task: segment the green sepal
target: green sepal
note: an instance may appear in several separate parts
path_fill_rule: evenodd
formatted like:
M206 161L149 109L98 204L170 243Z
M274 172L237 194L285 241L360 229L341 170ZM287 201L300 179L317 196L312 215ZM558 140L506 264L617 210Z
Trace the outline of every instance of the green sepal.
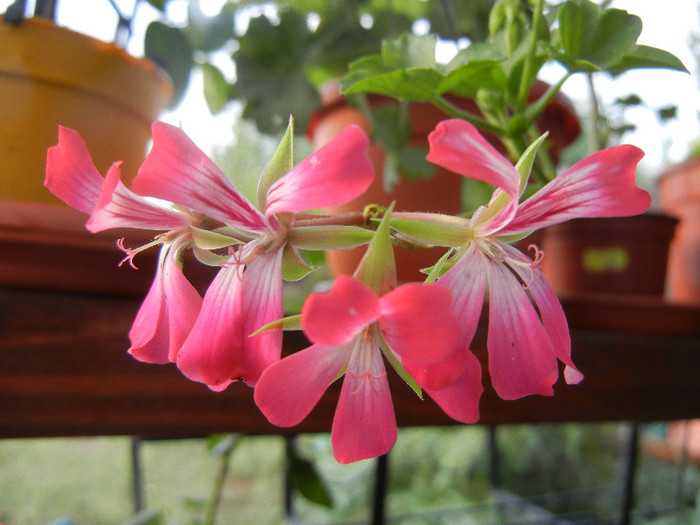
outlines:
M221 249L236 244L241 244L242 241L228 235L215 231L199 228L194 226L190 226L193 240L195 245L199 248L205 250L212 250Z
M463 219L458 222L454 222L455 218L450 216L444 215L446 221L450 220L453 222L442 222L416 219L392 218L390 221L391 228L412 239L433 246L440 246L447 247L462 246L474 238L471 230Z
M423 400L422 388L418 385L416 381L408 372L398 360L386 341L384 339L379 330L376 330L377 340L383 355L402 379L407 383L420 399Z
M259 210L264 210L266 206L266 199L269 188L279 179L293 168L293 146L294 118L290 117L289 123L286 131L278 147L260 177L257 189L257 202Z
M277 330L301 330L301 314L295 314L297 315L288 316L274 321L263 326L252 333L247 337L252 337L266 331Z
M283 250L282 257L282 276L285 281L297 281L303 278L315 269L307 264L295 248L289 245L286 245Z
M548 136L548 132L545 132L529 146L521 156L515 166L516 171L520 174L520 193L522 194L529 180L532 168L534 164L535 158L539 148Z
M210 266L218 266L229 261L230 257L229 255L225 256L219 255L212 252L208 250L202 249L195 245L191 248L196 259L203 264Z
M288 242L297 248L309 250L321 250L351 248L369 243L374 236L374 232L358 226L326 225L319 226L301 226L292 228L288 234Z
M456 260L455 258L451 258L457 251L453 249L450 249L430 268L423 270L427 275L425 283L434 283L441 277L455 264Z
M396 288L397 282L395 258L389 230L389 218L396 202L392 202L386 211L365 254L362 258L353 276L361 281L381 296Z

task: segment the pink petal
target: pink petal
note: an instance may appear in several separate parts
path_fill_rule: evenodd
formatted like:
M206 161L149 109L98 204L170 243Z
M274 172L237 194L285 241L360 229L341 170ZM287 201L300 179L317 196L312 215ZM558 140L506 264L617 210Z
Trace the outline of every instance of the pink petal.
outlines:
M331 439L335 459L340 463L345 464L382 455L388 452L395 443L397 435L396 421L381 353L372 335L367 335L354 350L349 362L332 426Z
M366 152L370 140L358 126L348 126L331 141L303 161L273 184L268 191L266 214L278 214L284 212L296 212L333 206L345 203L364 193L374 178L374 170Z
M416 362L425 363L437 363L444 360L457 349L460 339L460 327L458 321L451 315L452 295L449 289L437 285L410 283L398 287L380 299L381 313L379 324L382 335L392 350L401 356Z
M336 379L348 360L353 345L349 344L337 347L315 345L287 357L271 365L264 371L255 387L255 401L258 407L271 423L278 426L287 427L297 425L308 415L330 385Z
M460 376L447 387L435 390L426 388L426 391L448 416L463 423L476 423L479 418L479 402L483 389L481 382L481 367L477 358L470 352L466 351L465 354L468 358L468 362Z
M416 381L418 385L427 390L435 390L444 388L454 382L458 377L464 373L465 369L469 363L469 357L472 353L465 347L458 347L451 355L440 362L428 364L410 360L404 357L401 358L401 363L408 372Z
M559 223L574 218L624 216L636 215L647 210L650 204L650 194L636 186L635 177L636 166L645 153L630 144L610 148L596 153L584 159L546 185L540 190L520 205L516 216L508 226L498 233L504 235L532 230Z
M211 218L242 229L259 232L266 228L262 215L235 187L226 176L180 129L158 121L153 126L153 147L142 166L133 184L133 189L140 194L163 199L195 210Z
M159 206L136 194L124 186L120 180L119 163L115 163L110 168L107 174L99 197L92 215L86 225L88 230L94 233L102 230L121 227L160 230L170 230L186 226L186 220L182 214L172 209Z
M151 363L165 363L175 361L176 354L194 324L201 307L202 300L198 293L181 272L175 257L176 247L164 246L154 281L137 315L128 336L132 344L128 352L138 360Z
M575 366L571 358L571 340L566 317L558 297L540 270L536 268L531 271L520 266L514 265L510 268L517 273L523 281L529 284L528 289L536 305L545 330L551 342L557 358L565 364L565 379L568 384L577 384L583 379L583 375ZM531 260L511 246L505 247L510 256L525 263Z
M374 292L360 281L342 275L337 277L329 292L313 293L307 298L302 308L302 328L310 340L315 343L331 346L335 346L348 342L366 327L377 319L380 313L380 303Z
M248 385L253 386L264 370L273 363L280 359L282 348L282 330L273 330L260 333L252 337L250 335L262 327L283 317L282 249L261 256L249 265L244 275L244 282L242 301L243 309L243 327L244 345L246 350L244 364L246 375L240 374L245 378Z
M233 381L243 381L253 386L264 369L279 358L281 351L281 331L272 331L249 337L250 333L271 321L282 317L281 251L261 256L245 269L233 259L221 269L205 294L200 314L177 356L177 365L183 374L192 380L202 382L214 390L222 390Z
M59 135L58 144L48 149L45 185L51 192L73 208L88 214L92 213L99 197L101 188L104 181L94 164L85 143L77 132L69 128L59 126Z
M480 135L477 129L471 124L461 119L449 119L439 123L429 136L430 151L426 158L430 162L471 179L480 180L503 190L508 194L508 202L497 214L489 219L488 229L484 229L485 234L496 231L509 222L516 210L519 194L520 176L511 163Z
M501 398L509 400L534 394L545 395L553 395L552 385L556 382L558 375L557 359L549 337L522 285L503 263L489 260L489 290L490 306L487 347L489 358L489 370L493 387Z
M469 347L476 332L483 307L483 303L487 280L487 265L485 258L476 245L473 242L466 252L444 276L438 280L438 285L442 286L451 291L453 298L452 314L459 322L461 326L461 333L460 346L465 348Z

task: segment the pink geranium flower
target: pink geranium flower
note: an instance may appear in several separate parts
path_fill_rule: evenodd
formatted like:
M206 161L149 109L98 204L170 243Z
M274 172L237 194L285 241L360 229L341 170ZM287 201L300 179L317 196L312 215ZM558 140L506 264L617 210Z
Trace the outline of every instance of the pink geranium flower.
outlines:
M479 209L464 225L470 232L471 241L460 248L457 261L437 283L452 291L455 298L453 312L463 323L466 344L470 344L477 325L487 288L489 299L488 353L490 378L495 389L503 399L514 399L533 394L551 395L558 376L557 359L565 364L564 376L568 383L578 383L583 377L571 361L571 343L566 319L558 299L538 268L543 254L535 247L534 262L502 239L526 235L533 230L579 217L627 216L642 213L650 204L650 195L635 185L635 169L644 152L628 144L610 148L592 155L573 166L522 203L518 205L521 189L521 177L512 164L492 147L472 125L460 119L452 119L440 123L429 137L430 145L429 161L472 179L482 180L497 187L489 204Z
M198 315L202 299L182 273L179 261L181 252L190 241L189 224L196 219L184 210L177 210L153 204L125 187L120 180L119 163L112 164L105 178L99 174L81 137L72 129L60 127L58 144L48 149L45 186L70 206L91 215L85 227L92 232L115 228L135 228L166 231L151 244L162 246L154 281L137 315L129 335L132 344L128 351L138 360L153 363L165 363L174 361L175 355ZM129 263L138 251L125 249Z
M405 360L428 366L445 361L455 352L460 330L456 320L450 315L451 293L442 287L415 283L403 285L380 297L359 280L341 275L328 292L311 294L304 305L301 313L302 327L314 345L273 364L264 371L255 389L255 402L271 423L280 426L292 426L302 422L332 382L344 373L344 379L332 427L331 438L335 458L341 463L348 463L384 454L390 450L396 439L397 429L380 342L385 341L390 360Z
M260 211L237 190L223 172L179 129L163 124L156 124L153 131L153 147L134 182L134 189L143 194L167 200L192 209L236 229L234 234L244 243L234 249L204 296L201 312L177 355L177 367L190 379L204 383L214 390L222 390L235 380L254 385L262 371L281 356L281 332L269 331L249 337L255 330L283 316L282 259L286 251L297 257L295 243L287 241L296 228L294 213L339 204L357 197L368 187L374 177L372 165L365 153L369 140L358 127L348 127L332 141L296 166L271 185L264 200L264 210Z
M295 225L294 212L340 204L361 194L373 180L373 168L365 153L369 138L358 128L349 126L328 144L272 183L264 196L264 210L260 211L238 191L227 176L178 128L156 122L153 126L153 147L133 184L134 194L119 181L118 164L114 164L104 180L97 171L84 144L76 132L62 128L59 133L59 144L49 150L46 184L55 194L74 207L91 215L87 225L92 232L121 226L166 231L151 243L137 250L126 249L129 262L141 249L160 244L162 251L155 280L130 332L132 344L131 353L140 359L151 362L177 361L178 367L188 377L219 391L236 379L254 384L263 369L280 357L281 335L268 331L249 338L257 328L282 317L282 261L284 256L299 260L295 244L289 241L290 232L305 229ZM197 237L216 228L216 248L229 248L230 254L202 300L180 272L180 253L187 248L199 249ZM142 196L161 198L177 206L168 208L154 204Z

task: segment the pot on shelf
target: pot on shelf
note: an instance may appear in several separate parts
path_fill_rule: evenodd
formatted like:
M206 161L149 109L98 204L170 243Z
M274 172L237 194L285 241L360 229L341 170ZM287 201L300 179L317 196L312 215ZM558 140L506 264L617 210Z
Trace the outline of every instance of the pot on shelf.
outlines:
M700 157L693 157L678 165L673 167L661 176L659 183L659 193L662 206L666 211L679 219L679 224L672 241L670 249L668 277L668 294L670 299L677 302L692 304L700 304Z
M48 19L29 18L16 25L7 24L0 16L0 151L0 199L57 203L61 202L43 187L47 148L57 143L59 125L76 129L84 139L98 169L104 173L114 160L123 160L123 179L128 185L144 158L151 135L150 126L172 97L172 86L166 75L152 62L130 56L125 50L56 25Z
M543 229L543 240L541 246L545 254L542 265L545 276L558 294L568 295L577 294L638 294L662 297L665 289L668 249L677 220L667 215L648 213L631 217L593 218L577 219Z

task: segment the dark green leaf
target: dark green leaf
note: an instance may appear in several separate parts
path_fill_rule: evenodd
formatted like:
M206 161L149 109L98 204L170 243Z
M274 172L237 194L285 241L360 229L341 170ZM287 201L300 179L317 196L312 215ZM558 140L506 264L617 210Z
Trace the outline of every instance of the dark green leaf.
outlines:
M232 88L219 69L212 65L207 63L200 64L203 76L203 87L205 100L210 111L214 114L222 110L231 97Z
M404 179L409 180L414 180L427 179L433 177L436 171L436 167L427 161L426 157L428 153L428 148L424 148L407 146L400 151L398 159L398 169Z
M631 94L625 97L618 97L615 101L615 103L620 105L627 106L637 106L643 103L642 99L636 94Z
M233 24L235 9L232 4L225 4L217 15L213 16L208 16L203 13L200 7L200 2L196 0L188 3L188 20L187 33L193 48L207 52L217 50L223 47L225 43L234 37Z
M666 51L657 48L641 45L636 45L629 51L623 55L620 60L607 69L614 74L618 74L632 69L651 68L658 68L669 69L684 72L689 72L681 61L674 55Z
M273 25L266 17L258 17L251 20L247 32L239 40L240 47L234 55L237 75L237 85L240 97L245 101L244 117L255 121L260 131L268 133L275 133L284 130L289 120L290 114L294 116L296 125L295 130L303 133L308 125L311 113L320 107L320 99L317 91L307 78L304 69L308 40L310 36L305 20L299 13L283 12L278 25Z
M558 9L559 33L559 48L555 53L556 58L571 71L593 71L610 67L619 61L620 57L633 49L642 29L642 23L640 18L625 11L617 9L604 9L589 0L577 1L569 0Z
M677 117L678 109L677 105L670 105L657 110L657 114L660 120L663 122L673 119Z
M175 106L183 96L189 81L190 72L194 64L192 56L192 50L188 38L182 30L164 24L158 21L153 21L146 30L144 48L146 56L165 70L172 80L174 87L174 95L170 105Z
M317 471L314 464L298 455L293 447L288 447L288 464L287 464L289 479L293 488L300 493L303 497L312 502L329 508L333 506L333 502L329 493Z
M166 3L170 0L147 0L148 4L161 11L164 11Z

